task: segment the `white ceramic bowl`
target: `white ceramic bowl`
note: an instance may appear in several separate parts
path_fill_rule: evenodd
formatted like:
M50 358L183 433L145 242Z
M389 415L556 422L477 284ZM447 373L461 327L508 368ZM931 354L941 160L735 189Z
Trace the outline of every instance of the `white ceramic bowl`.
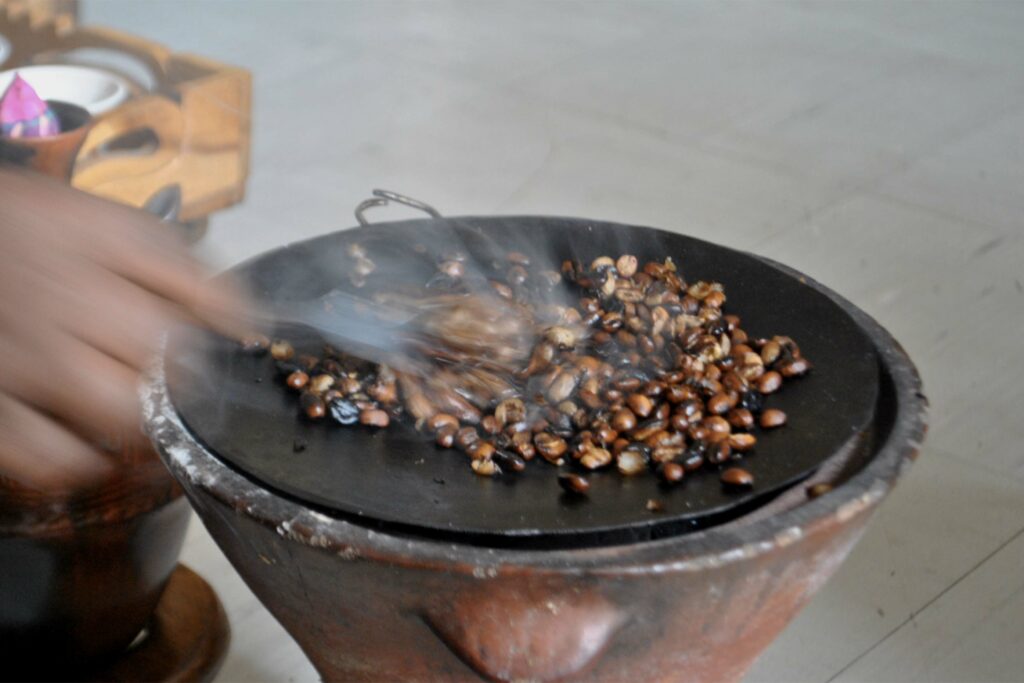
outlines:
M11 47L9 42L7 38L0 33L0 65L3 65L5 63L11 52Z
M127 81L108 71L91 67L74 65L34 65L0 72L0 93L5 92L17 71L35 90L43 100L56 100L77 105L85 109L93 116L103 114L124 102L130 93Z

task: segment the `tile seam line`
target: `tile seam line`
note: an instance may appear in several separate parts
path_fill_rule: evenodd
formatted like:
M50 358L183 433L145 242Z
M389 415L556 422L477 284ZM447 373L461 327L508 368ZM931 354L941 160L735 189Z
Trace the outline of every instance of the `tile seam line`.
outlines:
M926 611L935 603L1015 541L1024 535L1024 528L1021 528L1010 537L985 556L963 574L905 619L887 633L863 652L857 656L826 680L826 683L832 683L894 635Z

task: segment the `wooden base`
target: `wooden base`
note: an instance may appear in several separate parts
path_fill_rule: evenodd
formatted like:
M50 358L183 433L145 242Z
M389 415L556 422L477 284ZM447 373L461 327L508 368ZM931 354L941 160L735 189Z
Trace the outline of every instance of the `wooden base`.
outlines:
M84 676L79 680L114 682L127 681L148 682L204 683L212 680L220 667L230 639L230 628L224 611L215 593L205 580L180 563L173 573L145 633L124 655L103 669Z

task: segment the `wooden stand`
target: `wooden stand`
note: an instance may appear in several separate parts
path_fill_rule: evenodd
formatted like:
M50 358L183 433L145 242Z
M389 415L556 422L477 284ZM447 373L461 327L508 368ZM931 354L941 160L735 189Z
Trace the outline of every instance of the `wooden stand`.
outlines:
M143 637L115 662L100 671L81 677L82 681L111 682L151 682L202 683L212 680L221 666L230 638L230 630L224 610L212 588L198 575L183 565L179 565L172 575Z
M192 55L177 54L152 41L108 29L76 26L73 3L55 1L0 0L0 32L11 44L11 55L2 68L7 69L34 64L86 63L72 53L82 49L101 50L122 55L148 72L154 84L150 89L127 73L117 73L133 85L132 97L122 105L96 118L74 161L69 183L79 189L140 209L175 204L161 216L189 224L242 200L248 173L250 137L251 79L248 71Z

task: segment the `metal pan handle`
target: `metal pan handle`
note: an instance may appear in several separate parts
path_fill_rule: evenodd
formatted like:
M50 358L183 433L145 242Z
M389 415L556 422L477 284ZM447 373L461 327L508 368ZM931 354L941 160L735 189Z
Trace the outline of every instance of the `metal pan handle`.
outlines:
M365 210L373 207L386 205L392 201L423 211L434 218L441 218L441 214L431 206L421 201L391 191L375 189L371 192L374 196L359 203L355 209L355 216L360 226L370 225L364 215Z

